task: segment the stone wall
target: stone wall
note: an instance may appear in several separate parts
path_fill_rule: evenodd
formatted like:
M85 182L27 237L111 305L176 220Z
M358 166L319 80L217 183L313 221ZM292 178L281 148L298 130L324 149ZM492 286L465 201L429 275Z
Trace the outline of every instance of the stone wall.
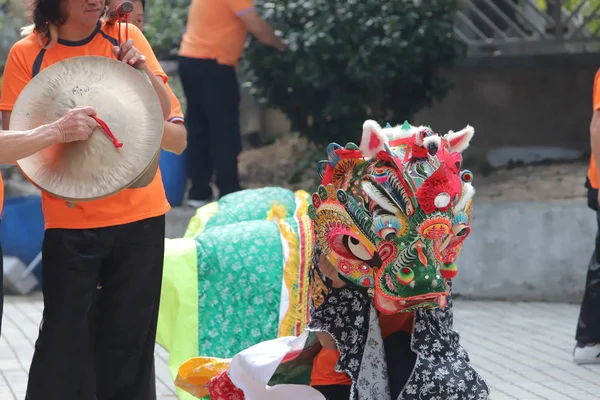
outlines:
M594 212L588 209L583 199L551 202L530 202L494 203L476 202L473 211L472 232L465 244L457 262L459 273L454 282L455 293L469 298L488 299L530 300L579 302L583 295L588 263L592 253L597 228Z
M415 122L425 122L440 129L457 129L467 124L473 125L478 133L472 143L469 153L484 152L503 146L554 146L589 151L589 125L592 109L592 86L600 59L596 56L550 56L473 59L447 73L455 87L442 102L434 104L431 109L420 111Z
M468 59L446 73L454 84L454 88L442 102L435 103L431 109L422 110L414 119L413 124L425 123L441 131L460 129L467 124L474 126L477 132L468 156L479 155L482 162L489 151L506 146L553 146L589 152L589 123L591 115L592 85L600 60L596 55L565 55L560 56L535 56L499 57ZM262 132L268 135L289 131L289 123L279 112L262 110Z

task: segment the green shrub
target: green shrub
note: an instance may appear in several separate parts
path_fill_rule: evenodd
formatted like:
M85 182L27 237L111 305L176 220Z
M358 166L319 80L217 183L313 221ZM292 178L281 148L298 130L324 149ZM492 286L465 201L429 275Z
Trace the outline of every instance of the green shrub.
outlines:
M585 22L585 29L589 30L590 33L597 32L600 27L600 18L598 18L598 10L600 6L600 0L563 0L562 7L565 10L570 13L577 12L577 14L585 18L596 16ZM536 3L540 10L545 11L547 10L548 0L537 0Z
M152 46L158 58L162 60L172 59L177 55L180 45L181 37L185 29L189 8L190 0L152 0L147 2L147 22L145 26L145 34Z
M248 43L242 63L251 93L264 105L283 111L291 121L292 128L316 143L345 142L356 137L364 119L372 118L380 122L400 123L437 99L441 99L451 87L451 83L437 73L441 68L450 67L464 49L453 33L453 23L456 7L456 0L399 0L385 1L333 0L283 0L272 2L259 0L257 6L260 13L278 30L288 43L288 50L283 54L252 39Z
M2 73L5 61L10 49L15 42L20 39L20 28L28 23L26 16L26 7L24 2L3 0L0 0L0 74Z

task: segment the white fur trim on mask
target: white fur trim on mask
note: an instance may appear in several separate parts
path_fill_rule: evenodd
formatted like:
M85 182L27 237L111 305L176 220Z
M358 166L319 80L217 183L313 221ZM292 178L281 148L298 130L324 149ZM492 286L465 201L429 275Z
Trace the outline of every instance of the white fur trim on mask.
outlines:
M387 136L382 132L382 128L380 126L376 121L372 120L366 120L363 125L363 130L360 145L360 150L364 158L371 158L375 157L377 153L381 151L385 151L385 146L388 142ZM379 140L379 144L376 148L370 149L370 143L372 135L376 135Z
M422 126L416 127L411 125L411 129L407 130L402 129L402 125L398 125L390 128L384 128L382 130L390 141L393 140L401 139L410 137L416 134L426 127Z
M439 149L441 145L441 139L438 135L434 135L432 136L426 137L423 142L423 147L427 148L430 144L436 144Z
M471 183L463 183L461 196L458 202L454 207L454 210L453 210L455 214L463 210L466 205L470 199L472 199L475 193L475 190Z
M450 131L443 137L450 143L460 137L462 138L458 142L453 145L451 145L450 150L453 152L461 152L467 149L474 134L474 128L469 125L468 124L465 128L457 132Z

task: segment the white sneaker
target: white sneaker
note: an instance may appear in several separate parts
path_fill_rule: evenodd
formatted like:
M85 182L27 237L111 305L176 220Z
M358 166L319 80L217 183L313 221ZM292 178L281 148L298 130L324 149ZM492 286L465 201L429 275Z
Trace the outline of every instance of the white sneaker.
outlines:
M585 345L585 344L578 343L575 348L573 354L573 359L574 363L579 364L600 364L600 343L590 344Z
M208 200L188 200L187 203L188 206L192 208L196 208L197 209L202 207L210 203L212 201Z

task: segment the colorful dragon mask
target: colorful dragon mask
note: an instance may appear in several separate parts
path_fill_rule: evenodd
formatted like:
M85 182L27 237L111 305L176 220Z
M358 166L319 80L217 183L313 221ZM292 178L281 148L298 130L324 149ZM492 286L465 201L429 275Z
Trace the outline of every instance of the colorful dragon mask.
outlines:
M465 239L470 233L470 220L474 190L471 184L473 175L469 170L461 170L462 159L461 152L467 148L474 133L472 126L441 136L424 126L416 127L406 122L401 126L381 128L375 121L368 120L364 123L360 146L349 142L344 148L335 143L328 145L328 160L319 162L318 169L323 182L314 194L308 212L314 224L317 245L347 283L364 288L373 297L378 311L387 314L423 308L445 307L449 286L446 280L455 277L458 269L454 263Z

